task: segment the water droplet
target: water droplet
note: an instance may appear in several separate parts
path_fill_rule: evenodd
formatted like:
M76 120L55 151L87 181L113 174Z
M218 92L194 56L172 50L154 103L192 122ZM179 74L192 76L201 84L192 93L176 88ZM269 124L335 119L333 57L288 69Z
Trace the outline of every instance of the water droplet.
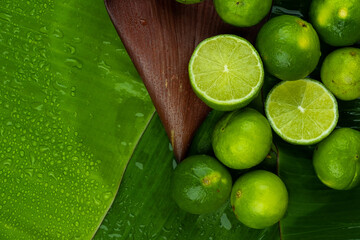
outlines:
M43 33L48 33L48 31L47 26L42 26L44 27L41 27L39 31Z
M6 21L11 22L12 16L6 13L1 12L0 15L0 19L2 19Z
M111 68L108 64L106 64L104 60L101 60L98 64L98 68L102 69L106 71L106 73L109 73Z
M19 153L21 157L24 157L25 155L25 153L22 149Z
M63 33L60 29L55 29L52 35L57 38L63 38L64 34Z
M40 111L42 110L44 105L43 104L43 103L36 102L31 104L35 110Z
M6 159L3 161L3 165L6 166L10 166L12 162L12 159L8 158L9 159Z
M31 168L26 169L24 170L26 174L30 176L31 178L33 175L34 170Z
M70 54L74 54L76 52L76 48L70 44L68 43L64 43L64 45L67 50Z
M32 153L31 155L30 153L31 164L34 165L35 163L35 158Z
M68 58L65 60L65 64L71 67L77 68L78 69L82 69L83 65L81 61L75 58Z
M57 179L54 173L53 172L49 172L48 175L54 179L57 180Z
M104 200L105 198L106 200L111 198L112 194L111 192L105 192L103 196Z
M73 40L74 43L81 43L82 39L81 41L81 38L77 37L74 37Z
M70 95L74 97L76 96L76 87L72 86L74 87L71 87L71 90ZM77 112L76 114L75 118L77 116Z
M146 26L147 25L147 21L144 19L140 19L139 21L141 25Z
M227 230L230 230L232 227L232 225L227 216L226 213L223 213L220 220L221 222L221 227L223 227Z
M35 35L35 40L40 41L42 39L42 35L38 34Z
M171 232L172 230L171 226L170 228L164 227L163 226L162 230L167 233Z
M45 152L49 150L49 147L45 146L41 146L40 149L41 152ZM33 145L36 146L34 144L37 142L33 142Z
M143 164L139 162L135 162L135 165L141 170L143 170Z
M174 157L172 163L173 169L175 169L176 168L178 164L176 160L175 159Z

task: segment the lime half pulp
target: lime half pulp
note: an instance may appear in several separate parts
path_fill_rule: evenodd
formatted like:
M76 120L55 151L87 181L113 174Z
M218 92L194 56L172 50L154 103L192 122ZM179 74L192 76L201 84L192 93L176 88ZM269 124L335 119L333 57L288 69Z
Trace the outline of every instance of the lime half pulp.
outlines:
M329 135L336 126L338 119L338 108L336 100L330 91L326 89L324 85L317 81L308 79L303 79L299 80L282 82L274 87L270 92L265 103L265 111L270 124L275 132L286 141L294 144L305 145L315 144Z
M197 96L205 102L209 106L214 109L224 111L229 111L243 107L249 103L256 97L264 81L264 76L263 65L259 55L253 46L246 40L235 35L220 35L206 39L201 42L194 51L189 64L189 76L192 87Z

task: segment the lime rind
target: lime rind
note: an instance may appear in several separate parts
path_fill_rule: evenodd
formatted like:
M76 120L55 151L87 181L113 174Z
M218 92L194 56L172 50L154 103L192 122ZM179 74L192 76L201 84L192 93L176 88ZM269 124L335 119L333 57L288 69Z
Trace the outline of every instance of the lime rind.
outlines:
M281 82L274 87L269 93L266 100L265 107L265 113L272 128L281 138L290 143L298 145L310 145L315 144L319 142L325 138L330 135L330 134L335 128L337 124L339 116L338 109L338 105L336 99L330 91L318 81L310 79L301 79L294 81L285 81ZM327 110L332 110L334 114L333 120L329 126L316 137L311 139L298 139L292 138L284 134L275 123L273 116L269 112L269 104L271 103L271 99L272 95L276 89L280 86L284 84L290 84L298 81L305 81L316 84L323 89L324 93L329 96L333 103L333 107ZM288 104L291 105L293 104Z
M232 186L232 179L230 174L226 168L216 159L210 156L204 155L193 155L183 160L174 170L171 180L171 195L179 207L185 211L194 214L203 214L215 211L226 202L230 195Z
M359 184L360 178L360 164L358 160L360 152L360 132L350 128L340 128L335 130L323 141L316 148L313 155L313 164L315 172L319 179L328 187L339 190L346 190L354 188Z
M190 82L193 89L196 95L201 99L209 106L214 109L224 111L231 111L245 106L251 102L255 98L259 92L264 82L264 75L263 64L260 56L256 50L249 41L245 39L235 35L227 34L223 34L206 39L199 44L196 48L190 60L188 69L189 73ZM208 44L212 41L216 41L222 38L226 38L235 40L239 43L245 45L248 50L250 50L251 55L249 57L253 56L256 60L256 65L244 66L244 69L253 67L259 71L259 75L255 86L251 86L247 81L247 79L240 79L244 84L243 88L252 88L246 95L242 97L229 100L220 100L208 95L207 92L202 89L197 82L200 79L196 78L197 74L194 74L193 68L193 64L195 60L199 57L198 53L201 48L206 44ZM207 59L208 62L219 63L217 64L222 65L222 60L221 51L219 51L220 55L218 60ZM231 81L228 76L226 80L231 86ZM234 49L230 56L234 55L235 49ZM217 87L216 83L214 83L212 87ZM232 76L235 78L239 78L239 76ZM218 71L214 70L214 72L220 72ZM229 56L226 58L230 58Z

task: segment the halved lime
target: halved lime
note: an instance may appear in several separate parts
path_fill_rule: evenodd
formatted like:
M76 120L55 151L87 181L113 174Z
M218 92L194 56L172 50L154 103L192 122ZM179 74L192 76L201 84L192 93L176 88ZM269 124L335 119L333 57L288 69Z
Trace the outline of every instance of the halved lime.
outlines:
M246 40L237 35L220 35L206 39L199 44L192 55L189 65L189 76L192 87L197 96L205 102L209 106L214 109L224 111L229 111L243 107L252 101L258 93L264 81L264 74L263 65L259 55L255 48Z
M274 87L270 92L265 103L265 111L270 124L275 132L286 141L295 144L304 145L308 145L316 143L328 136L332 132L336 125L338 120L338 106L335 98L330 91L327 90L324 85L317 81L309 79L303 79L299 80L282 82Z

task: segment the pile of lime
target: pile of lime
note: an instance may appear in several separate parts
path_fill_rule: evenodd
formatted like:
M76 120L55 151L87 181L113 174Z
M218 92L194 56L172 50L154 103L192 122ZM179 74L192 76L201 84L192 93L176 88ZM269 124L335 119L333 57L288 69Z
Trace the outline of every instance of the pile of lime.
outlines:
M224 204L230 199L232 208L237 218L248 227L259 229L273 225L285 215L288 203L288 193L285 185L279 176L269 171L249 169L260 164L269 154L273 140L273 132L286 142L296 145L316 145L313 157L313 165L318 178L327 186L334 189L343 190L354 188L360 183L360 132L350 128L336 128L339 116L338 101L352 101L360 98L360 50L352 45L360 40L360 1L348 0L313 0L309 14L311 23L295 16L285 15L275 17L265 23L258 34L255 46L240 36L224 34L205 39L196 48L189 62L189 79L195 94L214 110L228 111L216 125L212 134L212 145L214 156L198 155L189 157L176 167L172 181L172 190L174 199L180 208L191 213L200 214L214 211ZM261 21L270 11L272 1L228 0L214 0L214 6L221 18L226 22L239 27L253 26ZM264 114L247 106L261 93L265 74L271 74L279 80L266 96L264 103ZM321 81L307 78L319 64L321 53L320 47L321 41L334 46L340 47L325 57L321 67ZM228 169L247 170L232 185L232 177L229 173ZM196 3L201 1L176 0L185 3Z

